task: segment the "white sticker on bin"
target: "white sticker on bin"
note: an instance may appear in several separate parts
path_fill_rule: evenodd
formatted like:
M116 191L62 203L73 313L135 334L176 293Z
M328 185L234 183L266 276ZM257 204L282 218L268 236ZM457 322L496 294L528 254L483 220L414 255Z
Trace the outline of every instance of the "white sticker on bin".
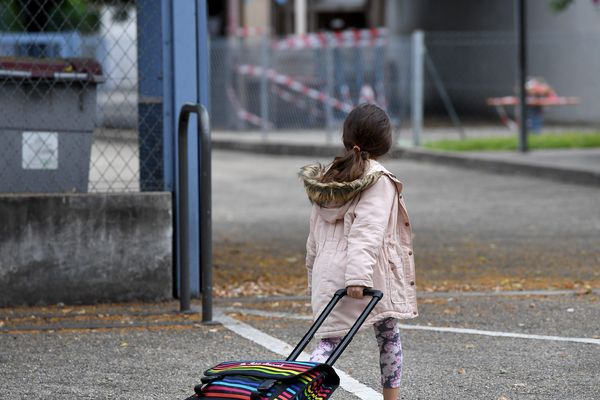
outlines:
M59 149L58 132L52 132L26 131L22 133L22 168L29 170L39 170L58 169L58 151Z

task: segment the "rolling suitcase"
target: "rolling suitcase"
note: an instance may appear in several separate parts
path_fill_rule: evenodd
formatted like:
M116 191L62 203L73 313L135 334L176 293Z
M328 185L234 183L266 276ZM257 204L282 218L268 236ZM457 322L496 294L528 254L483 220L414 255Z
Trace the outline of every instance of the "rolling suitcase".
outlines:
M339 378L332 366L349 344L359 329L375 306L384 295L380 290L364 289L364 294L373 297L343 339L325 363L295 361L309 343L319 328L338 302L347 294L345 289L341 289L336 292L331 300L286 360L262 361L232 361L224 362L205 371L202 383L194 388L195 394L186 400L208 399L219 400L327 400L339 385Z

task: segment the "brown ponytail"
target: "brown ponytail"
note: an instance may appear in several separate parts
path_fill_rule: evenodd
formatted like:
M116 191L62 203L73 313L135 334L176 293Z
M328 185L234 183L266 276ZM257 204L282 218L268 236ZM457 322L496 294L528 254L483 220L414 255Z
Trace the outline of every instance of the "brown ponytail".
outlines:
M377 158L386 154L391 147L391 123L385 111L373 104L360 104L349 113L344 122L342 139L346 150L345 154L334 159L331 165L321 180L323 183L330 182L349 182L362 177L365 172L369 158Z

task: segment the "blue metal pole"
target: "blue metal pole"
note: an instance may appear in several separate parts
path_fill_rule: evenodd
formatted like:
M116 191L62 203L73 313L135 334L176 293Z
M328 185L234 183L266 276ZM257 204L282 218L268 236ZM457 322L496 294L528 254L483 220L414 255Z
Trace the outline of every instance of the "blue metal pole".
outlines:
M174 134L176 113L174 99L173 54L173 32L172 23L173 19L172 0L161 0L161 15L162 35L161 39L162 59L163 111L162 109L163 121L163 140L164 180L165 190L170 191L175 191L175 132ZM152 2L154 0L145 0Z
M197 83L198 103L204 106L210 114L210 88L209 84L210 66L210 55L207 22L207 0L197 0L196 27L196 33L197 51L196 55L197 59Z
M195 38L197 33L197 0L170 0L171 13L172 49L172 77L173 111L180 110L185 103L198 103L198 82L197 56L198 48ZM199 183L198 167L199 163L198 146L198 121L194 119L189 121L189 129L187 133L188 185L188 201L189 209L187 231L190 245L187 250L188 254L190 277L190 294L196 297L199 293L200 270L199 265L200 252L199 245ZM178 263L177 271L181 271L181 256L177 256ZM179 162L178 155L174 152L176 156L173 164L176 169ZM171 129L175 133L175 117L173 115ZM172 135L171 144L175 146L176 137ZM180 194L177 187L176 196ZM176 221L180 215L175 215Z
M163 127L165 127L163 116L163 87L162 83L163 69L162 59L164 49L156 46L161 43L164 32L162 21L162 4L153 0L140 0L137 4L138 56L139 83L138 88L138 116L140 175L140 190L147 191L165 190L165 169L169 164L165 162L164 154L169 152L162 152L168 142L163 135Z

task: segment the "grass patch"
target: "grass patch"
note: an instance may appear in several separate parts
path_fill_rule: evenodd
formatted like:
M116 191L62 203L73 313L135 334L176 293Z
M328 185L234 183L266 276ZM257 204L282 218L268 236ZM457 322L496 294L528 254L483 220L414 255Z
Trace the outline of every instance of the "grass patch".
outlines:
M517 149L517 135L514 136L471 138L463 140L443 140L428 142L424 143L424 147L432 150L453 151L511 151ZM549 134L551 133L536 135L530 134L528 144L530 149L558 149L581 148L589 148L600 147L600 132L567 132L558 134Z

